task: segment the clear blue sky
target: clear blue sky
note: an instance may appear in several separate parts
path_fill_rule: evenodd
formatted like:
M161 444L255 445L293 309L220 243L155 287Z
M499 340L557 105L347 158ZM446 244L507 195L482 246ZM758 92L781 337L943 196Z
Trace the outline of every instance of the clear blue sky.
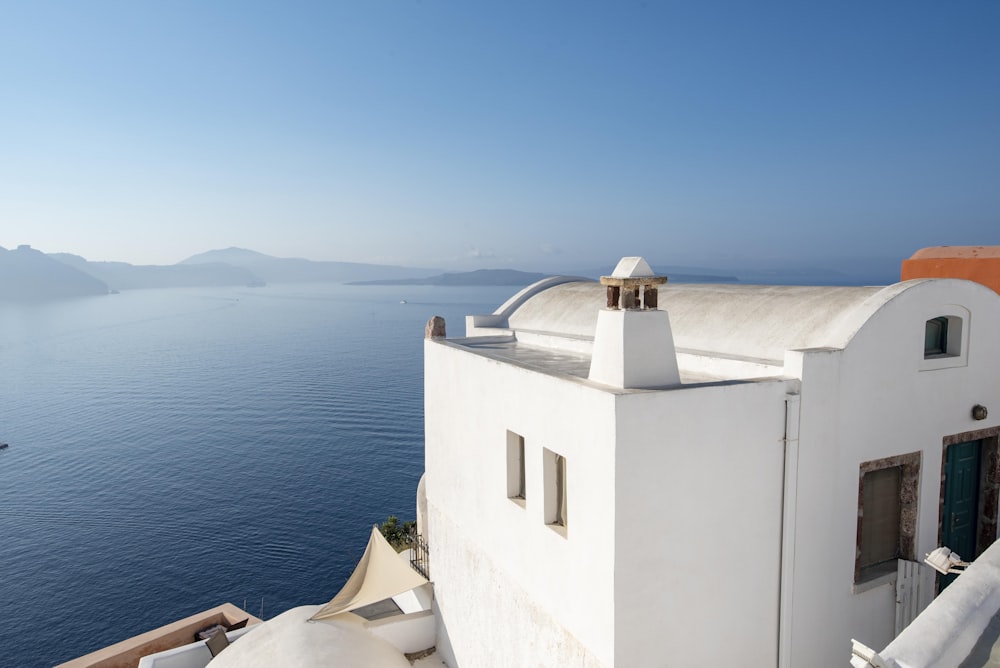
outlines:
M31 2L0 0L0 246L28 243L46 252L71 251L98 260L169 264L203 250L236 245L275 255L451 268L510 267L551 270L610 264L624 254L642 254L657 263L716 265L763 259L905 256L923 245L1000 243L1000 2L649 2L374 0L343 2Z

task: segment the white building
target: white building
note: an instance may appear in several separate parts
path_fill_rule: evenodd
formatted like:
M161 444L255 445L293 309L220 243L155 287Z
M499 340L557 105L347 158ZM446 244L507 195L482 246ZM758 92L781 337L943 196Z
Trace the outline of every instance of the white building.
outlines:
M998 497L997 448L1000 420L1000 296L980 284L952 279L913 280L883 288L704 285L658 286L641 258L625 258L605 285L574 279L548 279L523 290L491 315L468 317L466 338L429 337L425 344L426 473L418 492L418 520L430 546L438 621L437 650L450 666L844 666L852 638L881 648L936 595L933 571L918 564L924 553L944 543L971 559L996 538Z

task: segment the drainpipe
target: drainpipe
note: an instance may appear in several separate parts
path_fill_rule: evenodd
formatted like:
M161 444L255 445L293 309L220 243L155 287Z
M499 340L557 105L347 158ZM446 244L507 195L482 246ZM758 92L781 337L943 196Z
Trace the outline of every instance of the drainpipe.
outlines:
M778 616L778 668L791 668L791 650L793 615L793 596L795 553L795 533L797 506L798 461L799 443L800 397L798 393L788 392L785 398L786 407L784 449L784 458L780 558Z

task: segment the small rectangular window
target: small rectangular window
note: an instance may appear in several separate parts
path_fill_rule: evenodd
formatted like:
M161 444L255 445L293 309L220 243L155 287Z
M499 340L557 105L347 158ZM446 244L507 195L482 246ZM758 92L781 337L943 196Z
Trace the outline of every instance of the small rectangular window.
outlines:
M544 489L545 517L546 524L565 530L568 518L567 465L566 458L550 450L543 448L543 473L545 481Z
M863 514L861 521L860 567L863 571L869 568L895 559L899 556L900 518L901 514L900 499L902 469L899 465L865 473L863 479Z
M919 371L929 371L966 366L968 362L968 346L971 312L965 308L954 304L945 306L937 311L940 315L924 321L924 354L919 366Z
M898 559L914 560L920 456L918 452L861 463L859 470L857 541L855 563L854 585L864 584L896 571Z
M937 317L926 321L925 328L925 345L924 354L925 358L948 354L948 341L949 317Z
M508 430L507 435L507 497L524 502L526 496L525 473L525 446L524 437Z
M553 523L565 527L567 524L567 506L566 483L566 458L557 454L555 463L556 473L556 501L557 503L556 516Z

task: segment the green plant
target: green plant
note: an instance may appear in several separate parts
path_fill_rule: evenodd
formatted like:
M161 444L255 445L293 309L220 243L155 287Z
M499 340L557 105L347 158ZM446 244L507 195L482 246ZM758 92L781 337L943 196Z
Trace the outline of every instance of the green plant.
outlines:
M400 523L397 516L391 515L380 525L379 529L382 534L394 549L398 552L409 548L411 543L411 535L415 530L416 525L415 521L405 521Z

